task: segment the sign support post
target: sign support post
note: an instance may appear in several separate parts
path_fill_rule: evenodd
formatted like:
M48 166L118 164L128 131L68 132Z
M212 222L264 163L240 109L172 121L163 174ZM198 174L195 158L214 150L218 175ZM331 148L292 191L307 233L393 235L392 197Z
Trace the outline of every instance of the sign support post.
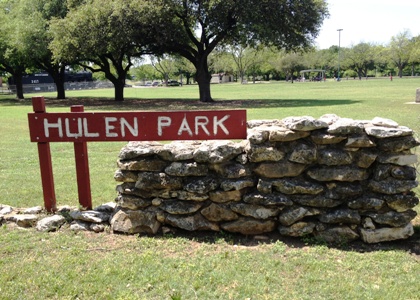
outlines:
M50 146L49 142L38 142L38 153L40 166L41 178L43 189L44 204L45 208L48 212L52 212L56 211L56 198L54 186L54 182L52 164ZM45 102L44 97L33 97L32 99L33 109L35 114L40 113L46 113Z
M87 143L85 142L80 142L74 141L74 148L76 168L77 183L78 189L79 204L85 209L92 209L92 201L91 194L90 179L88 158ZM84 108L83 105L75 105L71 107L71 112L84 112Z

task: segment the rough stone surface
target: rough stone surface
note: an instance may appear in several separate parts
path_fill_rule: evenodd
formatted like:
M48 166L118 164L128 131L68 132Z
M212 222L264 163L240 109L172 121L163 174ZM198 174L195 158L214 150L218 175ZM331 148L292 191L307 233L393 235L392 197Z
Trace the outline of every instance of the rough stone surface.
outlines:
M36 229L39 231L49 232L58 230L66 221L66 219L61 215L55 215L39 220L36 225Z
M370 229L361 229L360 232L362 240L367 243L378 243L386 241L390 241L402 239L405 239L409 237L414 234L413 225L410 223L403 227L390 228Z

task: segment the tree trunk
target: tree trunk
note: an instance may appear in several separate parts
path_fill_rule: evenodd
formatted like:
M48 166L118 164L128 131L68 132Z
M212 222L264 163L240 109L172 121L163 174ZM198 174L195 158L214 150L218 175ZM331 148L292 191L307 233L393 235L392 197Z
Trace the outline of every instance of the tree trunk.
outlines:
M23 88L22 77L23 77L22 73L17 73L13 75L15 81L16 89L16 95L17 99L24 99Z
M200 99L198 99L202 102L213 102L213 100L211 96L210 86L211 78L212 77L208 69L207 60L208 59L201 59L199 64L196 67L197 70L196 75L196 80L198 84L199 88L199 95Z
M119 81L114 82L114 91L115 101L123 101L124 99L124 90L125 82L122 82L118 80Z

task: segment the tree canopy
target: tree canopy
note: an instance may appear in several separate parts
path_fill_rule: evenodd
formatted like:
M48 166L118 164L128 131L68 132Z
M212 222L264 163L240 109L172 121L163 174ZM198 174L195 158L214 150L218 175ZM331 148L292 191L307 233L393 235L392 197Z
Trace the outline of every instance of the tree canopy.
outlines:
M328 16L327 3L323 0L304 0L300 1L278 0L216 0L212 1L196 0L146 0L153 9L149 23L156 44L163 52L175 53L188 59L196 68L196 80L199 86L200 100L204 102L212 101L210 90L211 75L209 71L208 60L209 55L218 47L229 44L234 45L260 45L274 46L280 49L291 50L305 49L309 47L318 33L324 19Z

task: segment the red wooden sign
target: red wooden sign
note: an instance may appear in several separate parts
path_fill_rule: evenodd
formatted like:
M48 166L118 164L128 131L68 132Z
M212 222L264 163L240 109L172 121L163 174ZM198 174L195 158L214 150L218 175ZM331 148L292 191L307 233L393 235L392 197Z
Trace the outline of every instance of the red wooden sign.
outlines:
M82 112L60 113L28 113L31 142L61 142L92 141L147 141L170 140L198 140L221 139L246 139L246 110L223 110L221 111L188 111L166 112Z
M56 204L49 142L73 142L74 146L79 197L79 202L83 208L92 208L91 199L87 145L86 141L148 141L171 140L199 140L222 139L245 139L247 134L246 123L246 110L191 111L151 112L84 112L83 106L71 106L71 112L57 113L47 113L45 109L45 102L43 97L34 97L32 100L34 112L28 114L30 137L32 142L37 142L40 164L45 206L48 211L56 211Z

